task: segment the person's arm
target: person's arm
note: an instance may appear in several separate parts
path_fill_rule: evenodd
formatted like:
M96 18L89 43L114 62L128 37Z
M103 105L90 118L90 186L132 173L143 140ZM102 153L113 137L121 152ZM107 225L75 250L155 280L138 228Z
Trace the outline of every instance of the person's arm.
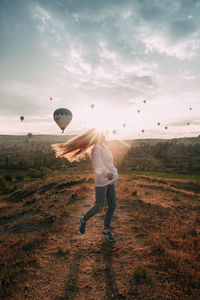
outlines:
M113 176L109 169L106 167L102 159L102 151L99 146L95 146L92 151L91 155L93 167L96 174L102 174L110 180L112 179L111 177Z

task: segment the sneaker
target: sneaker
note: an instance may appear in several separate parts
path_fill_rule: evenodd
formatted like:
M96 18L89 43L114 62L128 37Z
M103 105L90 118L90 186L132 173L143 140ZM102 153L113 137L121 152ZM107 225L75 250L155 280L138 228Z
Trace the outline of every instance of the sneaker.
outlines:
M86 222L83 222L83 217L80 218L79 230L82 235L83 233L84 235L85 231Z
M109 230L102 230L101 232L102 234L108 241L113 242L115 241L115 238L114 237Z

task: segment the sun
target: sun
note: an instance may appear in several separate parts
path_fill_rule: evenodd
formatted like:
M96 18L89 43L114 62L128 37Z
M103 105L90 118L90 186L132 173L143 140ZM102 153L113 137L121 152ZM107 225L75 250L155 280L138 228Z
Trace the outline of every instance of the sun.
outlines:
M107 130L110 132L115 129L116 131L120 126L120 121L119 117L115 114L113 114L111 109L102 107L98 108L94 107L96 108L92 110L88 112L87 111L86 123L88 127L93 128L93 127L98 129L99 130Z

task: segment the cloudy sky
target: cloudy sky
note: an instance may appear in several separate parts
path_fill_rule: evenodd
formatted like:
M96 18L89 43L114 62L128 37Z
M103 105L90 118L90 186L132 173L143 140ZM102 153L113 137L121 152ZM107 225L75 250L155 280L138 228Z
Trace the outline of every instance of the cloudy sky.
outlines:
M73 112L73 119L66 129L65 134L81 133L92 127L106 128L110 130L116 129L118 137L125 138L164 138L188 136L198 136L200 132L200 0L45 0L0 0L0 134L26 134L30 131L34 134L61 134L61 131L53 119L54 110L64 106ZM23 123L19 119L21 115L25 116ZM91 110L91 104L96 106ZM126 127L121 126L125 123Z

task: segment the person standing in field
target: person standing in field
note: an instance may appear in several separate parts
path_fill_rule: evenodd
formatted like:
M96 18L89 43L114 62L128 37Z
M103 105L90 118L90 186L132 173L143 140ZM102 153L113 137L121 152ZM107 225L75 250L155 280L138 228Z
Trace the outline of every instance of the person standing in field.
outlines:
M87 221L93 216L99 212L103 210L105 203L107 199L108 206L104 220L104 227L100 233L109 241L114 243L115 239L110 230L110 226L116 205L116 201L115 184L118 178L118 173L113 163L113 157L112 153L105 144L106 137L106 133L93 128L89 130L85 133L74 138L67 142L63 144L53 144L52 147L55 151L57 157L64 157L71 161L80 160L87 153L90 155L95 175L95 197L96 199L93 207L88 210L85 215L80 218L79 230L81 234L85 233Z

